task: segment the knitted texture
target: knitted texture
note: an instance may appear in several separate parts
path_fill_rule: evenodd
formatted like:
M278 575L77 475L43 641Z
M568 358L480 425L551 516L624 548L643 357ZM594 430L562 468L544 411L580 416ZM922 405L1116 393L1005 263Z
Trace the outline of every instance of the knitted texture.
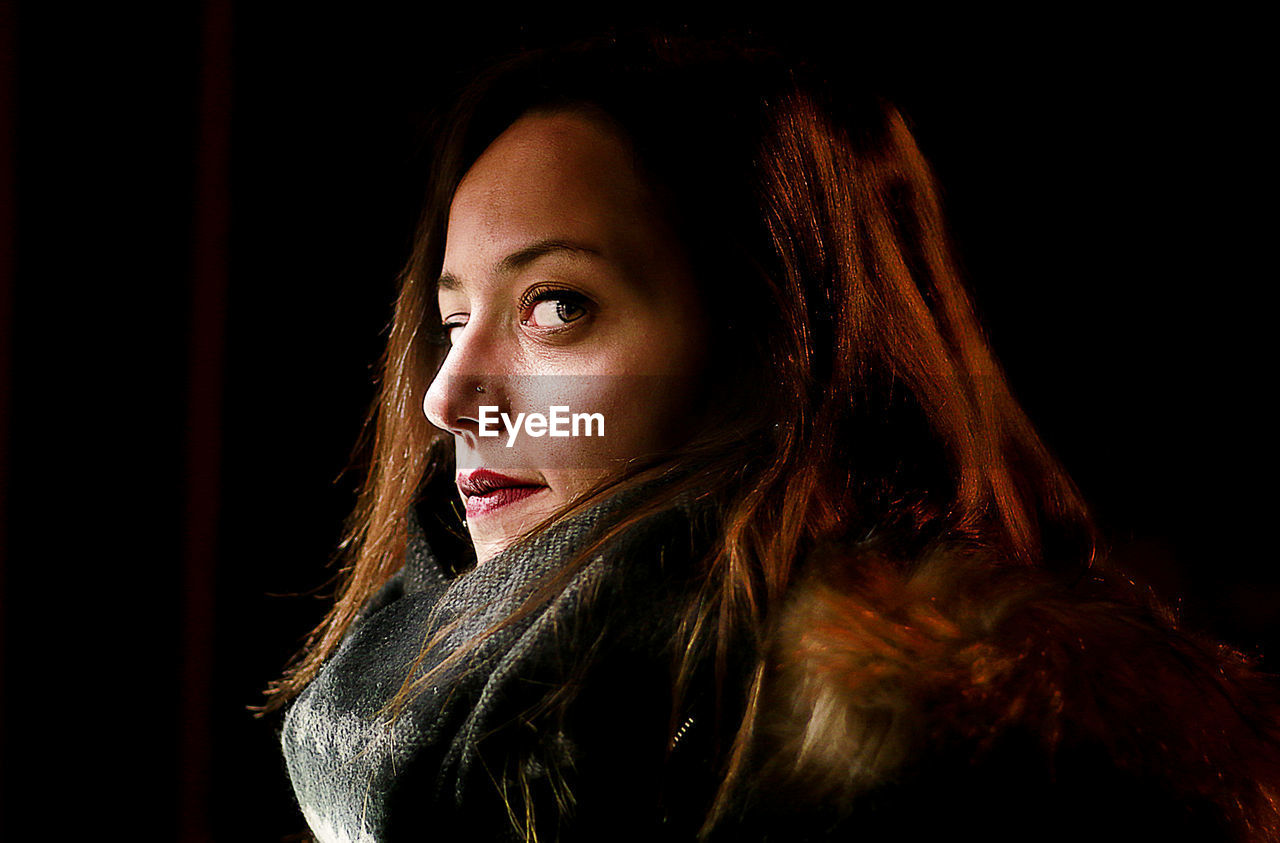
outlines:
M983 840L1275 840L1280 824L1280 688L1229 649L1184 632L1111 575L1098 572L1072 580L949 547L908 563L885 556L873 540L819 548L808 556L766 643L754 738L709 841L779 843L934 839L961 829L980 832ZM707 547L710 519L686 498L603 545L531 611L513 613L635 500L620 495L451 580L412 512L406 564L366 607L334 655L287 712L281 741L299 804L321 843L416 840L693 841L724 774L723 758L743 713L756 648L741 641L718 683L713 659L693 658L687 690L675 699L672 688L688 631L678 625L694 595L694 562ZM393 723L383 711L413 669L423 681ZM505 621L463 660L445 661L467 641ZM416 669L425 641L439 635Z
M490 634L463 659L445 663L452 652L511 616L584 544L597 536L631 497L617 496L562 522L450 581L412 510L405 565L364 608L338 649L288 710L280 739L301 812L322 843L402 839L465 825L480 839L521 839L536 821L554 822L591 783L580 781L594 760L632 751L645 760L645 743L661 750L670 714L671 625L678 612L679 584L692 548L687 507L684 503L649 518L598 552L545 602ZM590 714L565 727L562 710L545 705L558 690L582 683L592 690L607 689L609 699L582 703L592 712L631 713L627 733L605 727L603 718ZM412 668L418 678L432 673L396 718L384 711ZM650 752L648 777L657 781L663 758ZM437 638L415 669L414 663L433 636Z

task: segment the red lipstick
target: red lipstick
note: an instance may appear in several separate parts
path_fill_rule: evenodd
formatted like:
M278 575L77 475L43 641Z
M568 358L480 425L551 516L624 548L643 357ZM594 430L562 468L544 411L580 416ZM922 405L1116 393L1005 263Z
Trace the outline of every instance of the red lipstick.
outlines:
M457 476L457 485L464 500L467 517L471 518L487 514L500 508L519 501L547 488L545 484L534 481L511 477L485 469L477 469L469 472L459 472Z

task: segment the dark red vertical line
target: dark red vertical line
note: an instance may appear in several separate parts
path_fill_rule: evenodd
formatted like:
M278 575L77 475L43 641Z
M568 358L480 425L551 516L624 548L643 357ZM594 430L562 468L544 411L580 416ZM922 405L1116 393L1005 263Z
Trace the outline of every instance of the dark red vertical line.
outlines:
M0 742L7 740L8 734L4 708L5 692L4 683L5 663L5 577L8 541L7 516L8 511L9 445L11 429L13 348L12 344L14 288L16 265L16 154L16 3L0 2ZM2 766L5 752L0 750L0 816L4 815L5 771Z
M194 229L188 384L185 529L184 534L184 613L180 756L180 821L182 841L210 839L211 732L211 713L216 545L220 487L221 421L228 271L231 80L231 0L205 0L201 17L198 117L194 201Z

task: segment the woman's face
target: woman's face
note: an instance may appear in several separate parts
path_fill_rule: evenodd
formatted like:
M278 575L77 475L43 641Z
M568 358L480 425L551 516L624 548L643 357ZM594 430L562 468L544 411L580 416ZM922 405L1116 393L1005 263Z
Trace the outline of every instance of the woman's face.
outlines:
M704 311L687 260L635 168L628 143L605 121L576 111L527 113L495 140L465 175L451 204L438 297L439 313L451 347L425 398L424 411L433 424L454 434L458 485L479 562L486 561L543 518L636 458L662 451L690 435L690 418L700 387L708 333Z

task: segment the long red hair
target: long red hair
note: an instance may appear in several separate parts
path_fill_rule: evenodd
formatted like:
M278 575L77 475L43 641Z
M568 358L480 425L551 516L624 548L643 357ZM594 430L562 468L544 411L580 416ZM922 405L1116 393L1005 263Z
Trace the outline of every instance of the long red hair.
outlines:
M1007 560L1066 568L1088 566L1095 551L1095 532L1076 488L1043 444L1012 394L974 316L942 217L937 185L901 113L873 95L831 91L771 52L649 38L522 55L496 67L472 85L440 124L434 176L413 254L404 272L381 370L379 394L361 439L369 470L341 546L347 558L336 602L285 676L271 686L265 710L277 709L309 683L364 604L403 563L410 506L448 507L431 498L441 476L451 481L450 438L430 425L419 408L442 358L431 329L439 322L435 294L451 197L466 170L501 131L529 109L579 108L613 122L632 143L637 163L680 235L717 317L720 381L706 427L668 460L641 465L576 502L571 512L678 467L698 467L635 508L599 540L605 541L693 486L715 503L717 540L698 573L703 588L682 626L692 653L707 644L724 660L729 641L760 640L808 554L819 543L877 534L907 559L938 539L980 545ZM563 567L566 577L589 557L589 547ZM749 705L740 736L750 731Z

